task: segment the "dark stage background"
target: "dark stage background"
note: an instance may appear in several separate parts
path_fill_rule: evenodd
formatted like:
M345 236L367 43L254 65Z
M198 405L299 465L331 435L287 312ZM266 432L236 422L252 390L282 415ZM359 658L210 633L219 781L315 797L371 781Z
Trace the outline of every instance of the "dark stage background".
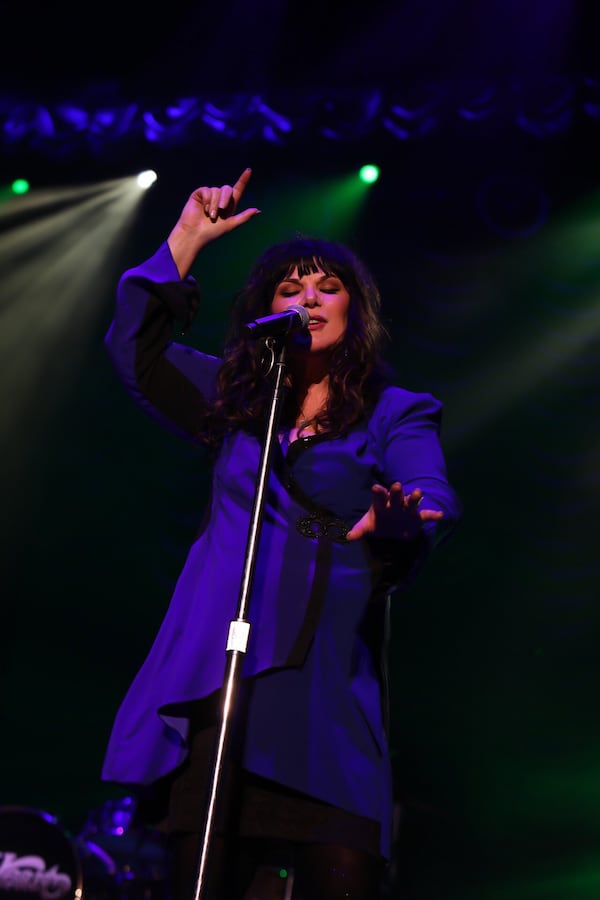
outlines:
M123 395L102 346L120 272L155 251L195 186L233 181L247 164L255 170L246 201L263 215L208 249L193 271L203 285L203 308L185 342L218 354L229 300L260 248L299 229L346 240L377 273L391 337L388 354L404 387L430 391L444 401L443 440L452 482L464 500L465 520L410 591L394 601L391 648L392 733L399 825L390 896L409 900L596 900L600 893L600 736L598 722L599 552L600 96L595 9L559 1L543 3L347 4L327 18L317 4L223 4L220 12L175 3L166 19L139 25L110 4L98 18L91 47L74 9L31 6L20 42L3 56L1 185L28 175L32 192L0 206L2 283L2 618L0 654L3 705L0 803L47 811L78 835L91 814L128 793L100 782L99 771L113 716L154 637L201 515L208 487L205 457L155 426ZM153 143L132 123L117 137L63 125L61 103L87 109L170 103L196 94L230 110L229 130L159 128ZM109 205L81 214L69 190L126 178L151 165L160 178L130 212ZM252 96L292 123L287 132L274 115L271 132L248 111ZM360 164L378 163L380 180L360 191L352 184ZM40 109L64 128L50 131Z

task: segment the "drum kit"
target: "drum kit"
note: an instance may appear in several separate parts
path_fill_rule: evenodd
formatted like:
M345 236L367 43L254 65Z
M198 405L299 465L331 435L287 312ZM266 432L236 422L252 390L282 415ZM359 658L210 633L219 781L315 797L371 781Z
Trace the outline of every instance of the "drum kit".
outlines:
M169 900L167 886L167 850L164 835L134 823L135 801L130 796L106 803L90 813L80 833L73 836L57 819L46 811L19 806L0 806L0 900Z

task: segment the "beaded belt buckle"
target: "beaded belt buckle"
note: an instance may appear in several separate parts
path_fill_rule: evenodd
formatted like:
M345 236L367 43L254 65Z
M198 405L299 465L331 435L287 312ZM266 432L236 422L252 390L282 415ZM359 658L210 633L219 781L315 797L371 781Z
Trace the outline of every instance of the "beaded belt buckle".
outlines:
M350 528L345 522L337 518L331 518L327 517L321 513L312 513L298 519L296 523L296 528L301 535L311 538L327 538L333 541L341 543L346 543L346 536Z

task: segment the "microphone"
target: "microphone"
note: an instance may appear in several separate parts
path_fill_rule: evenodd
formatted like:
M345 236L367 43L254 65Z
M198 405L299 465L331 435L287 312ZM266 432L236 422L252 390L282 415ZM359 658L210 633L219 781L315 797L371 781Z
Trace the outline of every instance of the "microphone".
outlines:
M310 314L304 306L292 304L282 312L259 318L245 324L245 328L254 339L269 336L275 337L287 336L293 332L307 327L310 320Z

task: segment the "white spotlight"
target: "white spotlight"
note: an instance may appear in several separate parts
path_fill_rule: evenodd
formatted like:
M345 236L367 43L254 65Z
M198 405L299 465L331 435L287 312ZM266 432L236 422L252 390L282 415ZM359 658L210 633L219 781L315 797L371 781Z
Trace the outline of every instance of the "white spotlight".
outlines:
M137 182L138 186L142 189L148 189L157 179L157 173L153 170L145 170L138 174L137 178Z

